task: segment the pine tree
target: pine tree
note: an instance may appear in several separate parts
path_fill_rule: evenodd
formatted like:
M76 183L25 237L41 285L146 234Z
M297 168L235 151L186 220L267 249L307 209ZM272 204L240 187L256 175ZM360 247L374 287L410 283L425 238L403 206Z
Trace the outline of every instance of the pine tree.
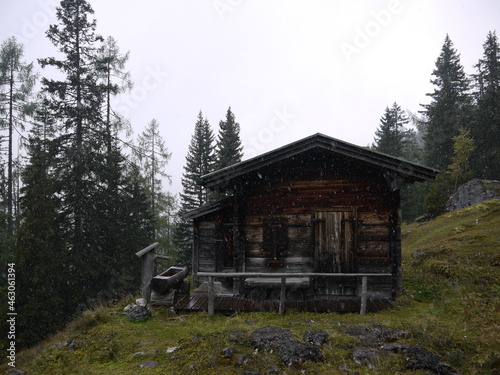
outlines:
M371 148L389 155L402 158L416 162L420 161L421 155L421 151L417 141L417 133L412 129L404 127L409 121L408 115L400 107L396 102L391 108L387 107L380 121L380 125L375 134L375 142ZM423 213L423 205L424 187L419 184L403 185L401 192L401 198L402 216L404 220L411 220L419 216Z
M23 47L14 36L2 43L0 51L0 130L6 129L8 133L5 138L8 144L7 149L7 154L6 201L7 205L6 214L7 223L6 227L8 236L12 236L14 228L14 173L13 144L15 131L20 132L24 130L25 117L33 112L33 104L30 100L31 93L37 77L33 70L33 63L28 64L22 61L23 51ZM0 141L0 149L3 148Z
M23 173L23 185L21 202L22 210L22 224L16 234L16 253L15 260L17 275L16 281L18 290L22 291L18 296L16 303L19 314L17 338L19 347L30 346L38 342L48 335L55 332L67 323L74 308L70 304L69 296L71 292L67 287L67 280L71 277L70 270L65 265L65 259L60 250L64 248L63 233L62 229L64 225L59 214L60 208L60 201L55 198L56 185L50 171L52 160L56 153L55 143L31 136L28 150L30 160ZM50 309L47 309L47 301L50 301Z
M109 81L102 80L102 54L98 53L103 39L95 33L96 21L87 19L94 12L85 0L63 0L57 11L58 24L50 26L47 36L61 52L61 57L40 59L41 67L55 67L61 74L59 80L44 78L42 82L42 104L44 121L53 125L55 131L51 141L57 151L51 160L50 175L54 180L55 196L59 202L58 214L64 243L58 248L65 267L72 272L65 285L73 291L67 297L71 306L88 306L91 300L109 298L114 294L131 287L129 281L131 275L140 275L134 252L150 243L152 231L148 231L152 218L148 207L143 204L145 196L134 173L129 176L125 169L125 159L116 142L110 142L110 128L105 115L107 95L116 93Z
M414 133L410 129L406 129L405 126L409 121L408 117L398 104L394 103L390 109L386 107L385 112L380 121L380 126L375 133L375 143L373 146L374 149L380 152L397 157L404 157L406 147L414 138Z
M432 100L430 104L424 105L424 114L428 120L424 137L425 143L425 161L426 165L440 169L444 169L449 164L453 154L453 137L458 135L460 128L468 126L470 122L472 101L469 92L469 81L460 62L460 56L454 48L451 40L447 34L439 57L436 62L436 67L432 74L435 78L430 81L435 87L434 92L427 94Z
M38 59L42 67L51 66L57 69L65 76L62 80L42 79L42 91L45 96L43 104L52 118L57 119L59 133L58 138L61 151L58 174L62 183L60 194L66 202L65 215L70 226L68 233L72 253L83 261L78 267L87 268L90 264L84 260L89 254L88 245L92 246L85 237L85 227L88 215L84 208L92 206L91 198L94 188L95 173L102 162L101 152L104 148L103 121L100 110L104 100L104 89L98 82L98 75L96 70L97 58L97 46L103 39L95 33L96 21L88 21L88 15L94 14L91 6L84 0L63 0L57 10L57 18L61 24L51 25L46 35L64 56L60 59L52 58ZM86 271L93 273L95 268L91 265ZM88 287L89 283L85 282L83 287Z
M225 121L221 120L219 123L219 131L216 148L216 158L215 169L218 170L237 163L240 162L243 156L243 149L239 134L240 132L240 125L236 122L235 117L231 110L230 106L227 111Z
M178 261L185 265L191 265L192 243L192 231L191 224L183 218L184 214L209 202L209 193L201 186L197 183L200 177L213 171L215 162L214 151L214 136L207 119L204 119L201 111L200 111L195 125L195 129L188 150L182 181L183 191L180 195L181 205L178 216L175 233L175 241L177 248L178 256L177 254Z
M486 41L483 46L484 50L483 58L481 58L476 66L477 74L474 75L475 84L477 89L476 95L476 106L472 134L476 142L477 146L473 159L474 169L478 177L489 179L497 179L500 175L500 46L495 32L489 32Z
M182 201L182 210L185 212L200 207L209 201L209 193L201 186L197 183L200 177L213 171L215 163L214 146L214 135L207 119L205 118L200 110L193 135L189 146L182 180L183 192L180 196Z

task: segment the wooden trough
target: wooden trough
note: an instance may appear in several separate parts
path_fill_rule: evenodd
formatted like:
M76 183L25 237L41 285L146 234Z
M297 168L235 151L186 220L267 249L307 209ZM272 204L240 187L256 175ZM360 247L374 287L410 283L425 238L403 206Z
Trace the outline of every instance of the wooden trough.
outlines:
M185 279L188 275L188 269L185 267L177 267L173 266L168 269L162 273L152 278L151 282L151 286L152 290L160 294L166 293L170 289L175 287Z

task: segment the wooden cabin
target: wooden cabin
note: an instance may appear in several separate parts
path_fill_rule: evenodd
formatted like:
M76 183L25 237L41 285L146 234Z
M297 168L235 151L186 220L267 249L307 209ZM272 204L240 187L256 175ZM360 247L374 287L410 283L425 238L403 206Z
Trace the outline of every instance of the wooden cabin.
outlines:
M220 278L221 282L231 285L234 295L242 295L266 298L262 293L273 293L279 286L280 278L273 278L272 274L293 273L295 277L286 278L287 289L302 293L305 299L320 296L355 296L360 294L360 279L351 274L386 274L386 277L371 277L368 284L369 295L392 299L401 294L400 190L403 183L432 181L438 172L423 166L357 146L320 134L309 137L201 177L200 183L208 189L224 194L225 198L190 212L186 216L194 224L193 271L194 276L201 272L234 273L269 273L270 278ZM344 277L313 276L316 274L349 274Z

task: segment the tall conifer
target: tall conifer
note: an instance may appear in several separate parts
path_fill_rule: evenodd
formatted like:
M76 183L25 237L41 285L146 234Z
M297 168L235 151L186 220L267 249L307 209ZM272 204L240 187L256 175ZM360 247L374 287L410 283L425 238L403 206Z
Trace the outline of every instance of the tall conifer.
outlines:
M192 243L192 235L191 224L183 218L184 214L201 206L209 202L210 194L201 186L197 184L200 177L213 171L215 162L214 149L214 135L208 121L200 111L196 122L194 131L188 148L182 181L183 191L180 195L181 200L180 205L179 216L176 228L175 239L178 251L178 259L182 264L191 265Z
M447 34L440 54L436 62L436 67L432 74L434 78L430 81L435 87L434 92L426 94L432 98L430 104L423 105L423 112L428 120L424 137L425 143L425 163L429 166L443 170L449 164L453 155L453 137L459 134L459 129L470 125L472 105L471 97L469 91L469 81L460 62L460 56L455 49L451 40Z
M474 79L476 88L476 108L472 130L472 134L477 146L476 151L472 158L475 171L477 176L488 179L498 179L500 175L500 45L495 32L489 32L486 40L483 46L484 50L483 57L476 66L477 73L474 75Z
M240 125L236 122L235 117L229 106L226 115L226 119L219 122L219 131L217 139L215 169L221 169L236 163L240 162L243 156L243 148L239 134L240 132Z
M375 143L373 147L376 150L386 154L398 157L404 157L407 144L412 140L412 134L415 134L410 129L406 129L405 126L409 121L407 114L401 108L396 102L391 108L386 107L384 114L380 120L380 125L375 134Z

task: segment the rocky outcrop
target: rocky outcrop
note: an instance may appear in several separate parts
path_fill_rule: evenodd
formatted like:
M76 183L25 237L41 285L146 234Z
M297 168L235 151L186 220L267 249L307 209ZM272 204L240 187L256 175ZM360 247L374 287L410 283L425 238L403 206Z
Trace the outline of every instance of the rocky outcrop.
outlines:
M500 198L500 181L494 180L487 180L473 179L458 188L457 192L450 197L447 202L446 207L448 211L451 211L467 207L489 199Z
M264 327L253 332L250 338L250 342L256 349L277 349L280 353L282 363L288 366L298 363L302 363L308 361L322 361L325 359L319 347L327 341L328 333L317 330L306 332L305 336L310 343L312 341L316 344L306 344L293 339L290 331L277 327Z

